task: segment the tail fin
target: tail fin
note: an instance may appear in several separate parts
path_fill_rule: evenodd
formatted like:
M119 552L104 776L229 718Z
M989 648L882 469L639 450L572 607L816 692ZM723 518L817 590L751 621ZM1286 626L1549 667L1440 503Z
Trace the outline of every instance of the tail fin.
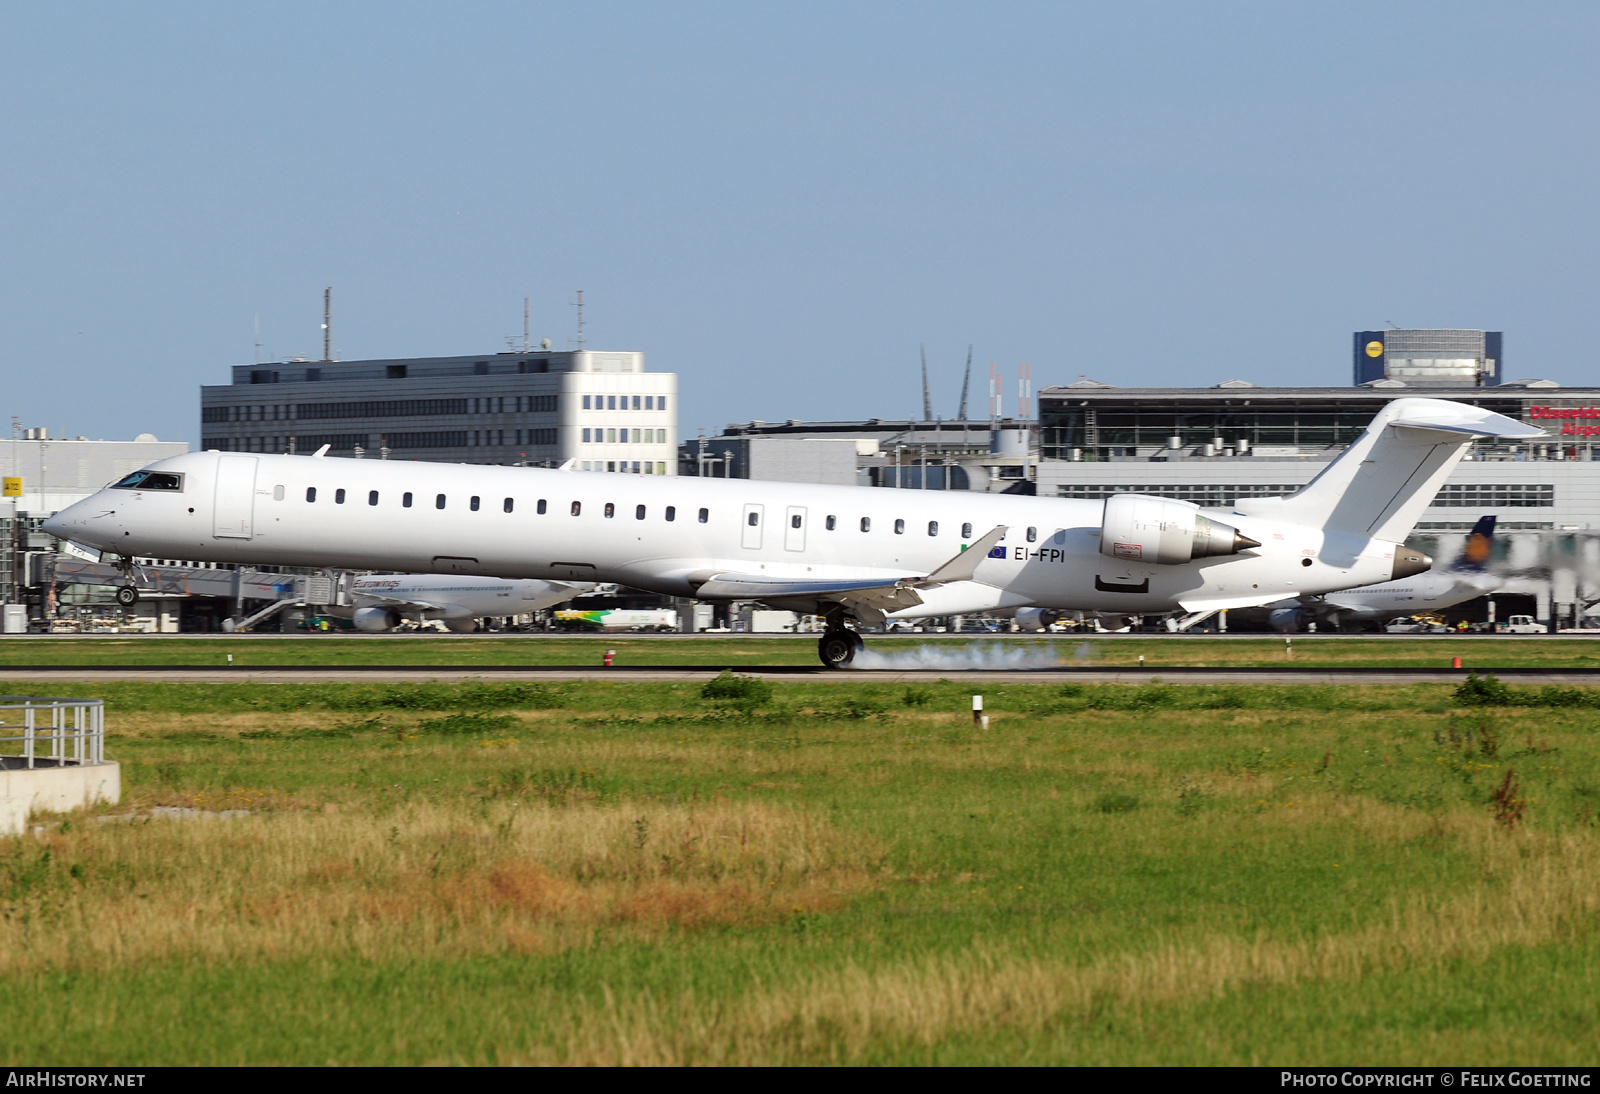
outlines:
M1490 556L1493 536L1497 519L1496 515L1491 514L1480 517L1469 534L1462 552L1448 569L1458 572L1483 572Z
M1473 439L1482 436L1522 439L1545 436L1541 430L1495 413L1462 403L1422 398L1400 398L1385 406L1356 440L1306 486L1286 497L1239 499L1234 508L1243 514L1319 527L1326 530L1399 543L1411 531Z

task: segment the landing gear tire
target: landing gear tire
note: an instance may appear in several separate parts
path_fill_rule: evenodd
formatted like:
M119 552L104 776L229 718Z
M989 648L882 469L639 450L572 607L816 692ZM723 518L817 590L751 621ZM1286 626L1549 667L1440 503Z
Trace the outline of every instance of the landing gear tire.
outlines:
M131 607L138 601L139 597L138 590L130 586L124 586L118 588L115 594L115 598L118 604L124 607Z
M819 641L818 653L824 667L836 669L844 668L851 663L858 652L865 647L863 640L853 631L827 631Z

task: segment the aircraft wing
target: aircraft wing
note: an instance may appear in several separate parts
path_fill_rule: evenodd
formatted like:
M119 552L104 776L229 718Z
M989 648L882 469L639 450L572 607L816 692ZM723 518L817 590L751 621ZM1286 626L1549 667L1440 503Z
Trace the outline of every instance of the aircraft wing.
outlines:
M422 601L389 597L364 591L353 594L357 598L378 602L375 606L387 606L400 610L423 611L442 611L454 605L443 605Z
M917 606L924 602L917 590L951 583L972 581L977 566L1004 537L1008 527L996 526L930 573L887 580L881 575L860 578L798 579L728 572L714 574L695 591L700 599L800 600L831 602L885 614Z

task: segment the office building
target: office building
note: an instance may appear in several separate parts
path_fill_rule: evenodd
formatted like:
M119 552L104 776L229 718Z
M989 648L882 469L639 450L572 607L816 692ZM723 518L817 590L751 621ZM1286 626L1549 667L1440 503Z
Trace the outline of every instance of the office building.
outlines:
M1356 332L1353 337L1353 382L1357 385L1398 381L1412 387L1434 385L1453 387L1493 386L1504 375L1502 351L1503 332L1459 329L1390 329Z
M660 474L677 474L677 375L646 372L643 353L587 351L542 351L471 356L233 366L231 384L201 387L201 448L225 451L312 453L326 445L333 456L554 467L573 459L578 470Z

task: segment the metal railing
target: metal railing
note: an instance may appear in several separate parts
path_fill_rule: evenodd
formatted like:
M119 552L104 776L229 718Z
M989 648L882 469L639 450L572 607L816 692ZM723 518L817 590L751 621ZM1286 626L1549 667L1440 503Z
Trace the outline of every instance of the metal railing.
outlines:
M8 768L44 766L81 766L104 763L104 700L0 696L0 765ZM20 756L11 747L21 744Z

